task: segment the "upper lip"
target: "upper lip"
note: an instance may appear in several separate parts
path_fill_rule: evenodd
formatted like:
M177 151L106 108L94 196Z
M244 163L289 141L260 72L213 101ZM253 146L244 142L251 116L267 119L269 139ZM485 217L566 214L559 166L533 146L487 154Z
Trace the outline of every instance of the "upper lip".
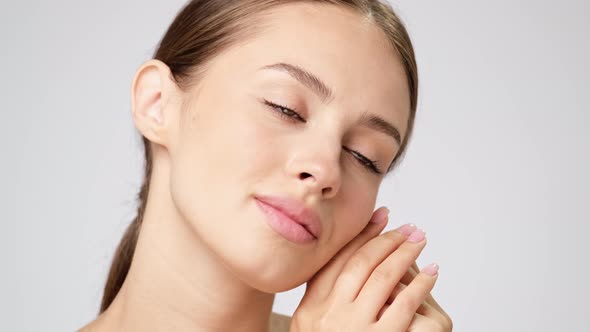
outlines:
M304 227L316 238L318 238L321 232L321 226L320 219L315 211L305 206L305 204L296 199L285 196L256 196L256 198L266 204L270 205Z

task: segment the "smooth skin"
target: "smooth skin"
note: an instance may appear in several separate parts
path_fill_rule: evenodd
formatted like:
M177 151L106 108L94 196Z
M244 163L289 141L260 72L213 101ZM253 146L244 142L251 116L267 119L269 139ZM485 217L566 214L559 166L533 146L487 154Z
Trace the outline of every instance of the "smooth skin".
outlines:
M167 65L157 60L146 61L137 71L131 86L132 120L140 133L151 142L153 161L149 193L132 265L121 289L108 309L84 329L90 331L267 331L275 293L291 289L312 279L312 285L293 320L293 331L330 331L329 327L346 322L364 332L368 328L396 329L396 311L386 309L379 324L369 318L385 297L394 296L399 271L407 272L424 244L395 244L385 235L375 238L383 228L370 223L383 176L372 172L358 154L377 161L383 171L399 151L399 145L389 136L363 125L360 121L366 113L377 115L396 126L404 138L409 114L410 100L404 69L380 28L370 20L346 8L305 2L278 6L257 21L264 27L255 36L216 55L203 73L202 79L188 89L181 89L173 79ZM270 227L255 200L256 195L289 196L299 200L320 216L323 233L311 243L297 244L288 241ZM325 98L286 69L268 67L279 63L291 64L312 74L324 82L333 96ZM431 285L422 286L410 293L412 282L404 292L411 295L402 304L400 318L407 322L416 304L426 298ZM381 273L381 287L373 288L369 275L380 266L396 274ZM353 286L363 294L363 301L372 309L362 308L351 292ZM366 260L356 258L347 267L344 263L362 246ZM291 108L298 116L284 108L267 106L265 100ZM426 315L427 322L437 321L440 316ZM423 331L430 331L427 324L418 326ZM395 308L399 294L389 308Z
M380 208L373 214L373 220L380 218L380 222L369 223L365 229L308 282L306 292L292 319L291 331L428 331L438 332L452 331L452 320L430 294L438 276L419 271L415 261L426 244L426 238L422 230L416 230L415 225L405 225L397 229L379 235L387 222L386 209Z

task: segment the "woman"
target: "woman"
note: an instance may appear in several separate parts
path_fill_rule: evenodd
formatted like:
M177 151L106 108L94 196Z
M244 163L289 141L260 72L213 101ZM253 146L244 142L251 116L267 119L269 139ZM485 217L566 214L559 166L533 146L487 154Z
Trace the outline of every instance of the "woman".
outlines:
M417 71L412 46L403 26L387 4L369 0L327 1L246 0L242 1L202 0L189 2L172 22L153 58L138 68L131 87L133 121L143 137L146 161L145 180L140 192L138 214L119 244L107 282L100 315L81 331L451 331L451 320L429 294L437 277L437 265L428 265L420 274L414 262L425 245L424 232L409 224L379 236L387 222L387 209L383 207L372 213L382 178L393 169L405 149L413 126L417 97ZM307 282L306 294L292 318L271 314L274 293L288 290Z

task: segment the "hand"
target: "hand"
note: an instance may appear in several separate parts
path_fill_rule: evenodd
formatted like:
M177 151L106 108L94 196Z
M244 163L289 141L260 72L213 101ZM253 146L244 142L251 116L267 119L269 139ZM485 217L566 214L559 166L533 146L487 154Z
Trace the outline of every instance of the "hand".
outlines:
M429 292L424 302L417 310L418 314L425 316L433 320L443 328L442 330L433 329L433 331L452 331L453 323L450 317L440 306L435 300ZM419 269L415 262L414 262L408 272L403 277L392 294L393 299L402 290L408 286L411 282L419 273ZM411 331L422 331L425 329L419 328L421 329L408 330Z
M379 235L386 225L387 209L378 209L371 218L382 222L370 222L362 232L346 246L308 282L305 294L291 320L291 332L370 331L394 331L398 332L415 331L452 331L452 321L429 294L438 276L431 266L426 269L434 276L424 272L418 273L414 262L426 244L422 231L415 231L414 225L404 225L396 230Z

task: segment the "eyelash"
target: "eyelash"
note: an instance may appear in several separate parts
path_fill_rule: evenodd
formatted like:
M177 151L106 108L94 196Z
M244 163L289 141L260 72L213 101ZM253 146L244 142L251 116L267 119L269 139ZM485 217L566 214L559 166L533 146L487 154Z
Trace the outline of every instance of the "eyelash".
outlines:
M291 108L274 103L263 98L263 103L269 107L277 113L281 117L291 121L298 122L307 122L300 115ZM376 173L374 174L382 175L382 173L379 169L378 165L378 161L369 159L355 150L351 150L345 147L344 148L345 150L351 153L360 164L371 172Z

